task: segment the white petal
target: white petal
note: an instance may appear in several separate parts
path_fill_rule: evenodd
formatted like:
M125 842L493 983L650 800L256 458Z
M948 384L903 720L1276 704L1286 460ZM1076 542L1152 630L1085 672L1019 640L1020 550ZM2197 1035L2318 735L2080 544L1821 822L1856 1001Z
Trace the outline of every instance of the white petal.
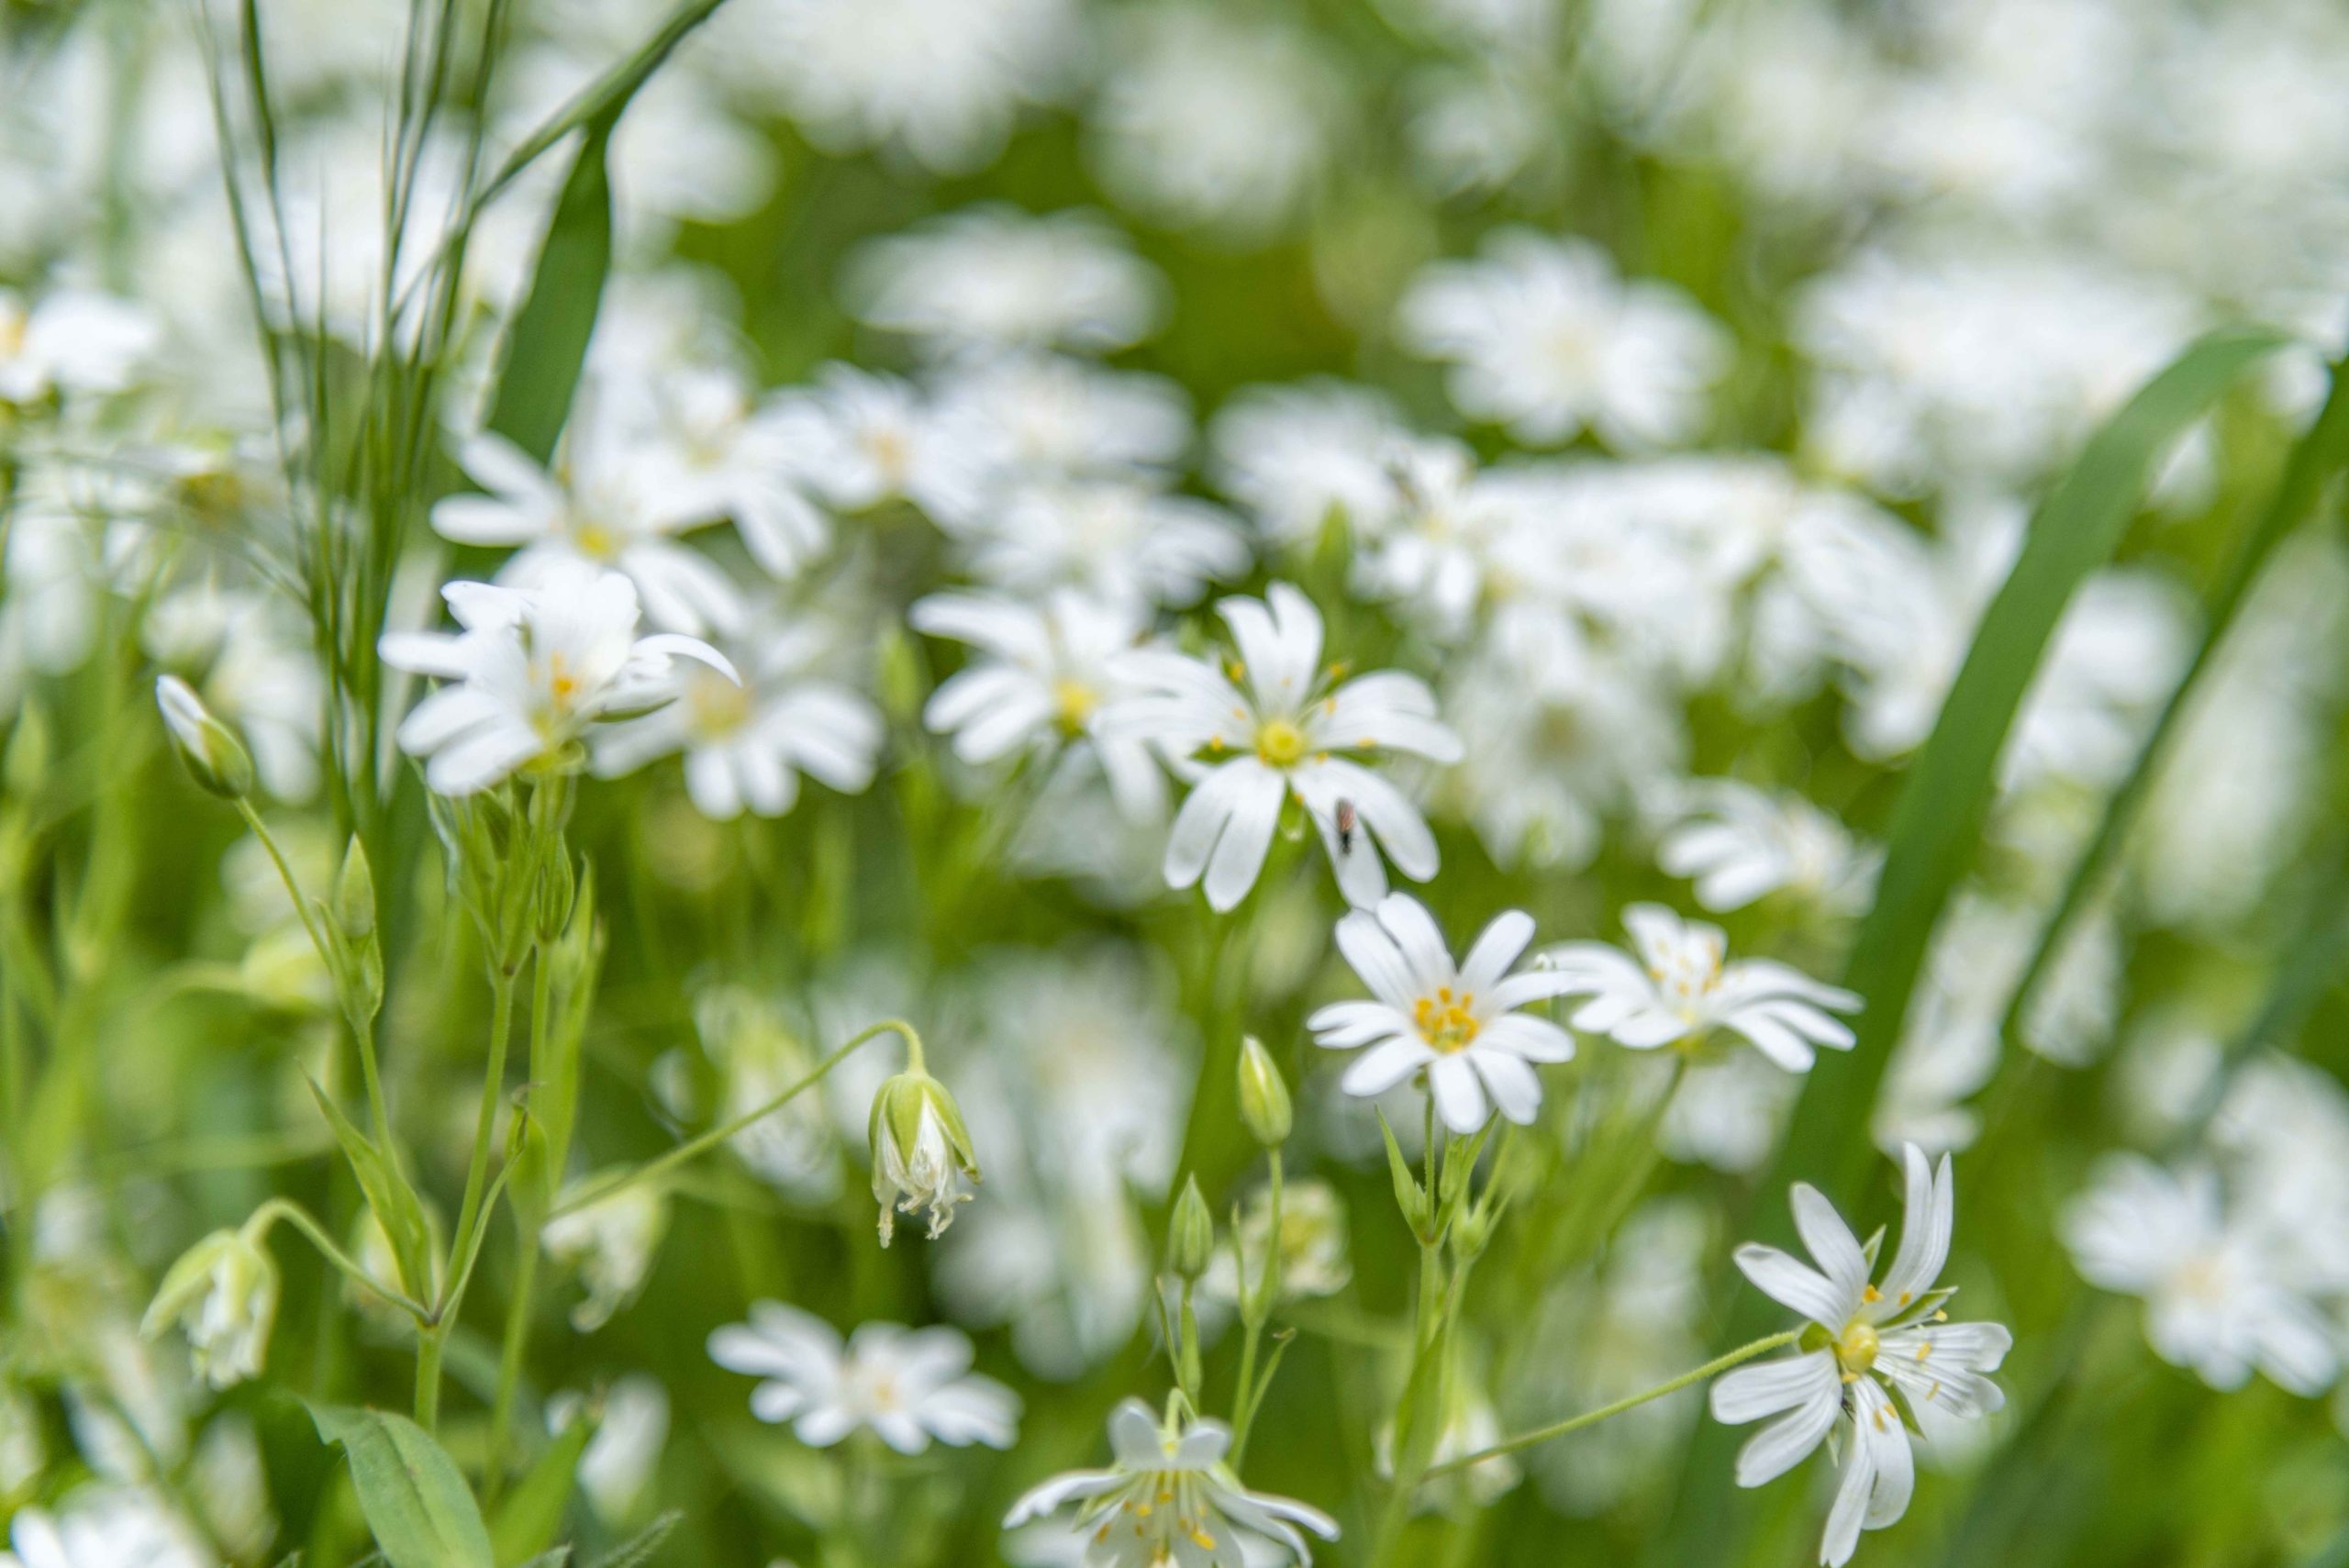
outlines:
M1838 1384L1833 1352L1823 1349L1808 1353L1748 1364L1727 1373L1714 1382L1709 1394L1712 1416L1725 1424L1741 1425L1808 1405L1821 1392L1836 1397Z
M1742 1244L1733 1254L1737 1266L1755 1286L1777 1301L1831 1331L1840 1331L1856 1303L1819 1273L1778 1249L1757 1243Z

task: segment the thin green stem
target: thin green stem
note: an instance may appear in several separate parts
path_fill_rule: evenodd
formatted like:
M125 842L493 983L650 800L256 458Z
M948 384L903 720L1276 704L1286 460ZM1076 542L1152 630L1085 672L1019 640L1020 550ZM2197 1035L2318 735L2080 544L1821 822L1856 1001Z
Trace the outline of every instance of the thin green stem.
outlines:
M506 1472L505 1459L522 1362L527 1349L535 1278L540 1251L535 1235L524 1238L508 1307L484 1466L482 1498L484 1508L495 1504L502 1488Z
M1501 1442L1429 1468L1424 1478L1432 1479L1461 1471L1486 1461L1508 1455L1595 1424L1717 1375L1745 1362L1795 1343L1804 1330L1797 1329L1756 1340L1654 1386L1569 1418L1509 1438Z
M1252 1287L1246 1278L1246 1257L1235 1240L1235 1275L1241 1296L1244 1331L1241 1360L1233 1409L1234 1431L1231 1462L1236 1469L1244 1456L1254 1413L1263 1397L1254 1374L1263 1329L1279 1296L1281 1280L1283 1170L1281 1151L1277 1145L1269 1150L1269 1234L1266 1255L1258 1282ZM1267 1366L1264 1382L1268 1386L1273 1367Z
M907 1043L909 1071L926 1071L919 1036L910 1024L896 1018L874 1024L837 1048L811 1072L758 1107L701 1134L630 1170L616 1173L607 1180L591 1183L551 1210L548 1218L560 1217L605 1199L640 1182L654 1179L722 1144L818 1084L854 1050L883 1033L896 1032Z
M346 1253L308 1213L288 1198L279 1196L269 1199L252 1212L242 1229L247 1239L258 1246L278 1221L289 1223L310 1241L327 1261L355 1282L390 1304L408 1313L420 1326L430 1322L431 1309L382 1281Z
M498 1106L502 1100L506 1062L510 1042L515 976L501 967L492 970L491 981L493 1003L490 1052L484 1073L464 1193L453 1237L460 1254L471 1250L481 1215ZM453 1278L442 1300L452 1315L458 1294Z

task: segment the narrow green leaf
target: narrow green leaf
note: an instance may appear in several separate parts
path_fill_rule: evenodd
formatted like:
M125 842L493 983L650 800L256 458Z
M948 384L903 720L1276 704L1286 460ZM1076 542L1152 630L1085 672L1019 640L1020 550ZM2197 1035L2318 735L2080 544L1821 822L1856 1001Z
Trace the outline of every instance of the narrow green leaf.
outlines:
M607 158L608 139L618 110L586 125L584 138L555 209L526 299L507 330L497 390L486 425L542 463L550 459L563 427L587 350L612 252L612 210Z
M490 1538L473 1497L455 1464L433 1439L412 1421L394 1414L345 1407L313 1405L309 1407L321 1440L344 1448L363 1516L391 1568L495 1568Z
M2243 370L2291 339L2266 329L2231 329L2206 335L2155 377L2102 427L2034 515L2017 561L1984 618L1897 806L1876 902L1859 931L1846 968L1845 984L1865 999L1854 1051L1824 1058L1809 1076L1793 1128L1763 1194L1776 1194L1793 1176L1813 1181L1847 1204L1877 1160L1865 1126L1934 928L1951 892L1973 863L2011 724L2061 617L2084 579L2110 560L2173 442L2220 397Z
M2249 594L2275 551L2313 509L2330 480L2349 465L2349 360L2332 366L2329 395L2314 421L2292 450L2272 500L2260 515L2206 606L2203 636L2185 673L2163 706L2127 776L2109 798L2098 828L2043 924L2032 958L2018 981L2003 1021L2003 1033L2010 1040L2028 1001L2059 948L2066 929L2118 850L2169 752L2176 729Z
M684 1514L672 1509L656 1518L646 1529L599 1561L595 1568L642 1568L684 1519Z
M428 1302L433 1288L430 1239L421 1202L398 1168L340 1109L315 1081L306 1079L316 1101L351 1165L363 1195L388 1240L402 1276L399 1285L417 1301Z
M523 1477L498 1507L492 1527L492 1540L498 1568L520 1568L548 1550L562 1523L573 1491L579 1460L593 1433L595 1423L584 1418L575 1420L542 1451Z
M2110 559L2174 441L2213 405L2243 371L2291 339L2266 328L2233 328L2206 334L2155 376L2097 431L2065 476L2035 511L2016 563L1988 607L1897 805L1876 902L1855 939L1843 980L1865 1000L1853 1051L1823 1055L1807 1077L1793 1121L1768 1172L1753 1189L1759 1197L1751 1234L1785 1245L1794 1240L1786 1194L1795 1179L1822 1186L1850 1215L1879 1160L1867 1124L1936 924L1954 887L1973 864L2011 724L2064 611L2086 576ZM1645 1560L1653 1564L1739 1560L1745 1525L1729 1507L1738 1432L1708 1421L1691 1444L1670 1527L1655 1534ZM1727 1337L1733 1342L1761 1337L1781 1314L1759 1291L1739 1292Z

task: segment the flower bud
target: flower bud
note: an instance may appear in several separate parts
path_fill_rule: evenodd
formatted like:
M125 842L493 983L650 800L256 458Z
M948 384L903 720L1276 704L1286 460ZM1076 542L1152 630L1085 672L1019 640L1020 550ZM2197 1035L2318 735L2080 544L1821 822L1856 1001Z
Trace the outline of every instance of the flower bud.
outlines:
M1169 1267L1185 1281L1196 1281L1206 1273L1213 1261L1214 1228L1212 1217L1197 1184L1196 1176L1189 1176L1171 1216L1168 1243Z
M279 1296L279 1274L273 1260L258 1240L239 1230L224 1229L212 1233L190 1248L169 1270L141 1322L141 1333L151 1339L176 1321L186 1334L196 1371L217 1390L260 1374Z
M890 1078L874 1096L869 1124L874 1195L880 1206L878 1228L883 1247L894 1238L894 1212L928 1211L930 1239L938 1239L952 1221L954 1206L971 1199L964 1184L977 1183L981 1177L960 1110L944 1085L917 1066Z
M343 935L354 942L363 941L374 932L377 914L376 898L370 863L362 840L354 834L351 839L335 883L333 907L336 922Z
M243 744L227 726L211 715L191 687L178 676L165 675L157 680L157 703L176 748L198 784L223 798L239 799L250 795L254 784L253 764Z
M1244 1037L1238 1069L1240 1112L1244 1124L1257 1142L1269 1150L1286 1142L1293 1125L1292 1101L1284 1079L1267 1050L1254 1036Z

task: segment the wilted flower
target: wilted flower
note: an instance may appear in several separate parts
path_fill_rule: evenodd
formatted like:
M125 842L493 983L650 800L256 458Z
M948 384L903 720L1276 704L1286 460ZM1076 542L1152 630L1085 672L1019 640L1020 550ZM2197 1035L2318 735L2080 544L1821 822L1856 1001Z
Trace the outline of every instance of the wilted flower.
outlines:
M1008 1530L1075 1502L1075 1525L1091 1532L1083 1561L1091 1568L1241 1568L1252 1546L1301 1565L1311 1562L1310 1551L1298 1525L1329 1540L1340 1534L1334 1519L1293 1499L1246 1490L1224 1459L1232 1433L1222 1422L1202 1418L1181 1419L1172 1410L1163 1423L1139 1399L1127 1399L1113 1413L1108 1424L1115 1464L1108 1470L1067 1472L1033 1488L1018 1500L1004 1521Z
M878 1226L883 1247L893 1240L895 1212L929 1211L929 1237L935 1240L952 1222L955 1206L972 1198L965 1185L980 1181L979 1170L960 1110L944 1085L917 1066L888 1079L874 1098L869 1127L874 1195L880 1207Z
M1897 1390L1929 1441L1944 1418L1980 1418L2003 1407L2004 1394L1985 1373L1997 1371L2012 1342L2010 1331L1998 1324L1950 1324L1941 1307L1954 1290L1933 1288L1948 1255L1954 1216L1954 1183L1947 1155L1935 1172L1913 1143L1904 1150L1908 1184L1900 1244L1881 1284L1870 1284L1874 1251L1863 1247L1823 1195L1801 1183L1791 1190L1797 1228L1820 1267L1815 1270L1778 1249L1750 1242L1736 1250L1736 1264L1759 1289L1810 1319L1794 1356L1739 1368L1722 1375L1711 1387L1715 1418L1735 1425L1777 1417L1742 1448L1735 1474L1740 1486L1762 1486L1806 1458L1842 1419L1848 1423L1842 1480L1826 1526L1820 1562L1837 1568L1852 1557L1861 1529L1887 1528L1906 1513L1915 1473L1908 1429L1891 1396Z
M1848 1051L1855 1040L1851 1029L1824 1010L1851 1011L1861 1006L1857 995L1814 981L1784 963L1762 959L1726 962L1726 938L1719 927L1685 921L1664 906L1639 903L1623 911L1638 958L1598 941L1568 942L1546 950L1540 960L1561 983L1546 995L1590 996L1569 1019L1575 1029L1609 1035L1623 1046L1643 1050L1670 1045L1694 1050L1716 1029L1742 1037L1787 1072L1808 1072L1819 1046Z
M140 1324L141 1332L151 1339L175 1321L186 1334L196 1371L214 1389L226 1388L261 1373L279 1298L279 1275L275 1263L259 1240L241 1230L223 1229L192 1246L168 1271Z
M772 1301L759 1301L751 1307L751 1323L720 1327L709 1338L710 1357L726 1369L765 1378L751 1393L751 1412L763 1422L792 1422L797 1438L813 1447L829 1447L860 1428L868 1428L899 1453L920 1453L934 1440L957 1447L976 1443L1008 1449L1015 1439L1019 1403L1011 1391L989 1378L969 1372L974 1353L968 1337L950 1327L911 1329L887 1322L860 1324L845 1343L829 1325L806 1312Z

